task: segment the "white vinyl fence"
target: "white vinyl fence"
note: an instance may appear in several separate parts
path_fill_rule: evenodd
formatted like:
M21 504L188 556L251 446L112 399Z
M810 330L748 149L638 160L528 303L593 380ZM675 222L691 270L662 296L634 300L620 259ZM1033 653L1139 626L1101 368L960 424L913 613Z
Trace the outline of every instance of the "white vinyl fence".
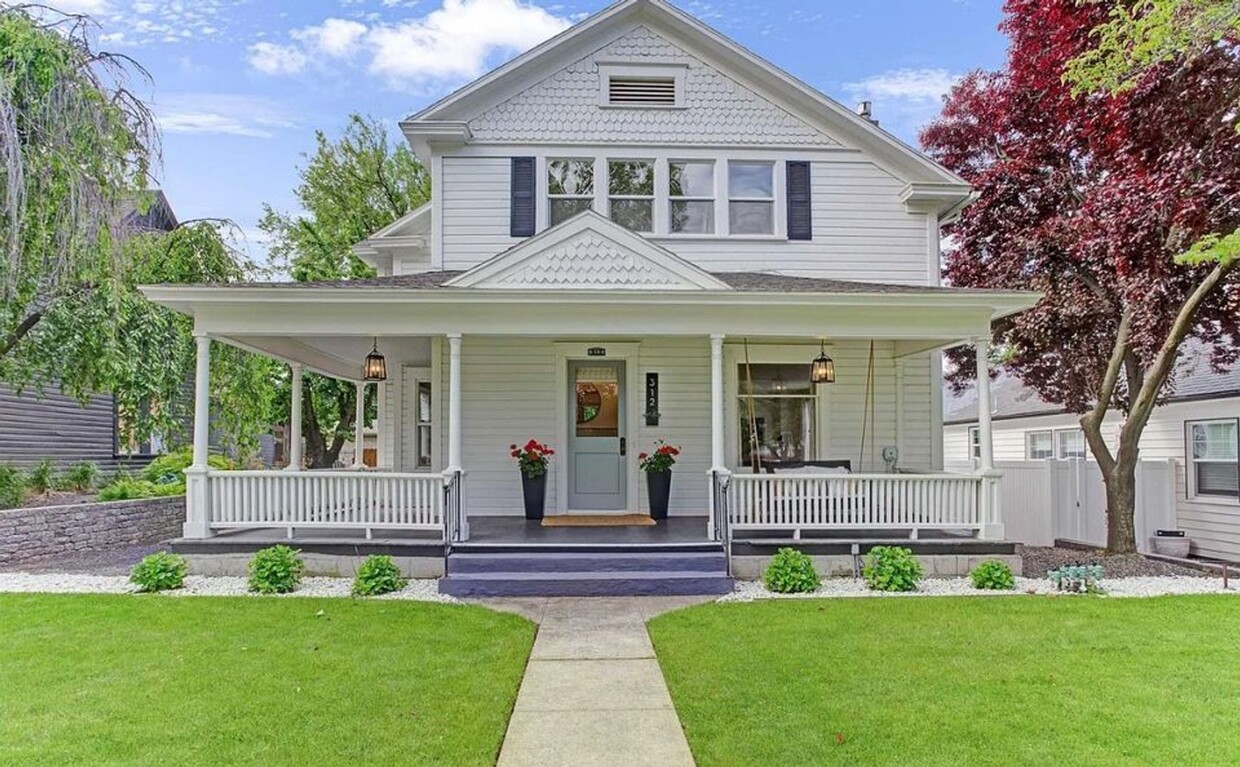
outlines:
M996 467L1003 474L1000 486L1001 505L1006 539L1038 546L1049 546L1058 538L1101 547L1106 545L1106 498L1102 476L1095 462L1074 460L1000 462ZM1135 518L1137 542L1140 550L1147 550L1147 539L1157 529L1176 528L1174 463L1170 461L1142 461L1138 468Z

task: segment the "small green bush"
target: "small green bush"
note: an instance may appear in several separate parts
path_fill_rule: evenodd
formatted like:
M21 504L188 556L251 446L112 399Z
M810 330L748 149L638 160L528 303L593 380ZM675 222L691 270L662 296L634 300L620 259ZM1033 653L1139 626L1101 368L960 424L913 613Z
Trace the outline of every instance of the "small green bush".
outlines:
M22 504L25 491L25 482L21 474L14 466L7 465L0 465L0 509L16 508Z
M390 556L382 555L373 555L368 557L358 569L352 588L352 593L356 596L374 596L397 591L405 587L407 580L402 577L399 569Z
M96 463L86 461L75 464L62 475L63 488L81 493L90 491L95 485L99 477L100 471Z
M46 494L54 485L55 466L52 460L48 458L44 458L37 463L31 471L26 481L27 488L32 492L38 494Z
M185 490L184 484L160 484L141 479L137 479L123 475L118 477L99 491L98 499L102 501L112 501L175 496L183 494Z
M909 549L903 547L875 546L867 555L863 568L863 575L868 587L873 590L895 592L903 592L916 590L918 581L922 575L922 566Z
M809 556L795 549L789 548L780 548L763 575L764 585L771 591L779 593L806 593L815 591L821 584L820 578Z
M141 479L157 484L184 484L185 480L184 472L192 463L192 449L186 448L160 456L151 461L141 472ZM230 470L235 468L234 463L224 456L218 455L208 455L208 463L211 468L218 470Z
M145 557L131 569L129 581L138 586L140 592L156 592L181 588L187 573L187 561L179 555L163 552L159 552Z
M292 592L300 582L305 565L300 556L300 551L284 545L277 545L257 551L249 565L249 587L251 591L263 594L279 594Z
M1015 580L1010 567L1002 562L993 560L980 563L971 573L971 579L974 587L978 589L993 590L1012 590L1015 586Z

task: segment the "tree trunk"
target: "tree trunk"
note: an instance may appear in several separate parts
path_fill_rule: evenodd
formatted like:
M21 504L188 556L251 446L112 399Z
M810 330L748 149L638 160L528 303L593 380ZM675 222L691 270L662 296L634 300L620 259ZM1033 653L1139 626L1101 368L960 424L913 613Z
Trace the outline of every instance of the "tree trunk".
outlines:
M305 454L308 466L312 469L322 469L331 468L336 462L346 440L344 433L351 428L354 417L354 409L342 400L339 404L338 410L342 413L341 422L329 444L321 427L310 388L303 390L303 431L305 442Z
M1121 446L1118 459L1112 471L1104 475L1107 503L1107 551L1114 553L1132 553L1136 551L1135 510L1135 494L1136 487L1135 474L1137 463L1135 452L1126 450Z

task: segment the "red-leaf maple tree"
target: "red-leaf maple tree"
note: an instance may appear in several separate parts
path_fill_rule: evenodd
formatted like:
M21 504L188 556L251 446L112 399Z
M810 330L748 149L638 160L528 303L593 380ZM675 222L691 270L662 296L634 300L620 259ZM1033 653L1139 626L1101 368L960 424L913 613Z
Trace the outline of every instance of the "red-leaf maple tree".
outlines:
M1136 549L1133 511L1140 436L1157 401L1172 392L1174 366L1183 340L1192 338L1209 351L1219 368L1236 363L1240 338L1240 294L1234 233L1240 225L1240 143L1235 106L1240 95L1240 45L1228 39L1206 51L1161 62L1124 91L1075 94L1064 78L1065 66L1092 46L1091 30L1106 20L1110 4L1057 0L1008 0L1001 29L1011 38L1007 63L1000 71L968 74L951 92L940 116L923 130L920 140L932 156L971 182L980 195L951 228L956 246L945 255L945 278L955 286L1040 290L1045 295L1035 308L993 328L1006 367L1045 399L1080 413L1085 437L1105 479L1108 505L1108 549L1122 552ZM962 386L976 374L970 354L956 354L952 384ZM1124 414L1117 441L1102 433L1103 419L1112 408ZM1229 247L1212 248L1221 238Z

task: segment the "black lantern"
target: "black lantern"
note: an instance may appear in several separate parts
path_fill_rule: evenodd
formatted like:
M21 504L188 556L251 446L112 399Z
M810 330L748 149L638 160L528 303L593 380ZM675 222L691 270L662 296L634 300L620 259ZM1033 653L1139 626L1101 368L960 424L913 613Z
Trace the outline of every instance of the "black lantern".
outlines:
M835 382L835 376L834 361L825 353L825 341L821 341L820 355L812 361L810 378L812 384L829 384Z
M376 336L372 351L365 359L363 367L363 380L369 382L378 382L385 381L387 377L386 368L386 362L384 356L377 351L377 338Z

